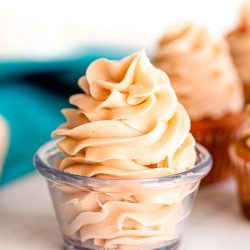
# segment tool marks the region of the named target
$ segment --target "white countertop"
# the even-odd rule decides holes
[[[1,189],[0,192],[0,249],[9,250],[63,250],[62,242],[45,181],[38,174],[34,174]],[[250,223],[242,217],[237,201],[235,186],[233,180],[222,184],[202,189],[198,194],[185,236],[181,250],[246,250],[250,249]]]

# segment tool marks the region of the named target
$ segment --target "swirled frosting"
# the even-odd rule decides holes
[[[95,246],[100,246],[106,249],[112,249],[137,250],[140,245],[141,249],[157,249],[166,242],[178,239],[180,233],[177,229],[178,223],[183,223],[183,220],[190,214],[190,207],[185,206],[182,202],[193,196],[198,187],[199,183],[195,182],[180,186],[174,186],[163,189],[151,188],[150,190],[144,189],[139,186],[131,187],[126,191],[127,187],[122,187],[123,193],[98,191],[94,192],[84,191],[79,192],[76,188],[68,188],[62,187],[65,193],[63,201],[59,208],[59,212],[63,221],[69,223],[63,233],[68,236],[80,235],[81,242],[87,242],[91,244],[90,239]],[[117,190],[111,185],[109,189]]]
[[[189,132],[190,128],[190,122],[188,114],[178,102],[174,91],[171,86],[167,75],[151,65],[143,50],[120,61],[111,61],[104,59],[97,60],[88,67],[86,75],[79,80],[79,86],[85,92],[71,96],[69,102],[78,108],[62,110],[68,122],[60,127],[53,133],[53,137],[64,137],[57,145],[67,155],[58,167],[64,171],[86,176],[133,179],[164,176],[188,170],[194,166],[196,156],[194,146],[195,142]]]
[[[232,56],[235,64],[238,70],[240,78],[241,78],[244,84],[250,84],[250,1],[248,0],[249,1],[245,1],[243,6],[242,6],[239,26],[234,30],[228,34],[227,39],[229,43],[231,51]]]
[[[178,103],[177,98],[166,74],[152,65],[144,52],[143,50],[119,61],[112,61],[105,59],[97,60],[90,64],[85,75],[79,81],[79,87],[85,92],[71,96],[69,101],[77,108],[62,110],[68,122],[53,132],[53,137],[63,137],[58,143],[59,148],[66,156],[56,165],[60,170],[78,175],[91,177],[121,179],[139,179],[165,176],[185,171],[193,167],[196,161],[195,142],[190,132],[190,119],[184,108]],[[131,249],[142,244],[155,244],[177,237],[176,224],[187,215],[187,211],[183,212],[182,200],[196,189],[197,185],[192,183],[179,187],[173,187],[166,190],[140,190],[139,186],[129,191],[126,186],[122,188],[122,193],[118,192],[117,187],[109,186],[109,191],[84,191],[69,195],[62,187],[65,196],[61,206],[61,216],[69,223],[64,233],[70,236],[79,235],[82,242],[92,240],[94,245],[101,246],[105,248],[114,247],[118,249]]]
[[[250,2],[249,0],[245,0],[241,10],[241,26],[249,31],[250,31]]]
[[[186,108],[192,120],[200,120],[206,118],[210,118],[214,119],[222,117],[228,113],[241,111],[243,104],[243,96],[242,91],[238,77],[229,54],[228,46],[224,40],[215,41],[204,27],[190,23],[182,25],[178,25],[170,27],[160,40],[159,45],[154,57],[155,65],[166,72],[169,76],[173,87],[180,101]]]

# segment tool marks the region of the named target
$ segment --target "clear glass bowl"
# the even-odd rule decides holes
[[[187,219],[191,211],[192,206],[200,181],[211,169],[212,161],[211,157],[206,149],[198,144],[196,146],[197,156],[197,162],[195,167],[188,171],[173,175],[164,177],[132,180],[121,180],[79,176],[63,172],[54,167],[55,161],[64,156],[56,147],[56,139],[42,146],[37,152],[34,158],[34,164],[42,176],[46,178],[60,227],[63,235],[64,243],[66,249],[93,249],[98,250],[105,249],[144,250],[155,249],[168,250],[177,248],[180,242],[181,236],[185,227]]]

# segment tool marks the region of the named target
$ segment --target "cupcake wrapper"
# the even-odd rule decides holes
[[[244,88],[245,101],[246,103],[250,103],[250,81],[249,83],[245,83],[243,84]]]
[[[235,130],[231,130],[217,129],[218,130],[206,131],[205,133],[202,131],[192,131],[193,134],[196,140],[207,148],[211,154],[213,159],[213,166],[211,170],[207,176],[202,180],[202,184],[210,184],[218,182],[226,179],[232,176],[232,165],[229,156],[228,151],[228,147],[231,142],[235,137],[236,133]]]
[[[228,114],[227,116],[214,120],[210,119],[206,119],[198,121],[192,121],[191,127],[191,131],[197,141],[206,147],[210,152],[212,156],[213,160],[213,165],[212,169],[208,175],[202,180],[202,184],[210,184],[218,182],[226,179],[232,176],[232,164],[229,157],[228,148],[233,139],[234,140],[241,129],[243,124],[245,120],[245,116],[243,112],[232,114]]]
[[[235,147],[234,145],[231,145],[229,151],[230,155],[233,165],[233,171],[236,178],[238,189],[239,198],[241,206],[242,211],[246,218],[250,219],[250,162],[245,161],[236,154]]]

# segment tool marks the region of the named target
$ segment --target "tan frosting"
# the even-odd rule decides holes
[[[243,7],[242,5],[241,14],[241,18],[239,26],[228,35],[227,39],[229,43],[231,51],[232,56],[235,64],[238,70],[240,77],[244,83],[245,84],[250,84],[250,1],[245,1]]]
[[[9,131],[7,123],[5,119],[0,115],[0,147],[0,174],[1,176],[1,171],[3,166],[4,158],[5,158],[8,144],[8,137]]]
[[[66,156],[57,166],[63,171],[84,176],[105,177],[119,179],[134,179],[166,176],[188,170],[194,166],[196,158],[195,142],[190,132],[190,120],[184,108],[179,104],[166,74],[152,65],[143,50],[119,61],[111,61],[104,59],[94,61],[88,68],[85,76],[79,80],[79,86],[85,93],[73,95],[70,99],[70,103],[76,106],[76,109],[66,109],[62,111],[68,122],[53,132],[53,137],[62,137],[58,144],[59,149],[64,152]],[[119,246],[115,249],[130,249],[127,244],[136,246],[140,244],[155,244],[177,237],[176,224],[186,216],[188,212],[183,212],[182,200],[197,188],[196,184],[190,184],[183,187],[175,187],[165,190],[150,190],[144,191],[134,187],[132,193],[123,186],[122,195],[118,193],[117,187],[109,186],[109,191],[85,191],[71,195],[63,186],[65,198],[61,206],[61,215],[69,224],[64,233],[71,236],[79,233],[82,241],[92,240],[94,244],[105,248]]]
[[[59,212],[63,215],[63,220],[68,222],[68,226],[65,230],[65,234],[71,236],[79,233],[81,241],[86,241],[92,239],[94,244],[109,249],[109,247],[117,247],[114,249],[137,249],[137,245],[143,245],[146,249],[154,249],[168,241],[178,238],[177,224],[186,218],[189,214],[190,208],[185,207],[182,203],[183,199],[194,192],[198,188],[198,183],[197,182],[179,186],[174,186],[167,189],[158,189],[145,190],[133,186],[128,194],[125,187],[120,194],[112,192],[93,192],[72,190],[68,188],[64,200],[59,208]],[[108,188],[115,190],[112,186]],[[155,247],[150,248],[150,244]]]
[[[250,2],[249,0],[245,0],[241,10],[241,26],[247,30],[250,31]]]
[[[64,137],[57,145],[67,156],[60,164],[59,168],[64,171],[75,173],[86,176],[117,178],[142,178],[163,176],[184,171],[193,167],[196,159],[194,147],[194,138],[189,134],[190,126],[190,120],[184,108],[179,104],[166,74],[152,66],[143,51],[119,61],[111,61],[104,59],[97,60],[88,67],[86,75],[79,80],[79,86],[85,93],[73,95],[69,102],[78,108],[62,110],[68,122],[60,127],[53,133],[53,137]],[[158,168],[149,168],[150,164],[157,164]]]
[[[230,57],[227,44],[223,39],[215,41],[204,27],[189,23],[182,25],[178,25],[170,27],[161,39],[154,58],[155,65],[166,72],[169,76],[173,87],[180,101],[185,107],[190,115],[192,120],[200,120],[206,118],[219,118],[228,113],[241,111],[243,104],[243,95],[239,80]]]

